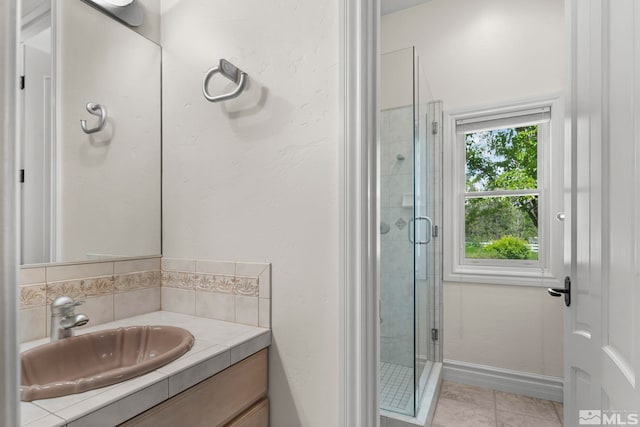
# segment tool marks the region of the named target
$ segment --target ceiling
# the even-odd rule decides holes
[[[427,2],[431,0],[381,0],[381,14],[384,15],[388,14],[419,5]]]

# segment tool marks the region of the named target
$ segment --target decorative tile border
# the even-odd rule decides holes
[[[162,265],[163,310],[175,310],[189,314],[263,327],[270,327],[271,264],[261,263],[163,258]]]
[[[162,271],[162,286],[182,289],[203,291],[235,295],[252,296],[259,297],[259,277],[247,277],[197,273],[193,273],[170,271]]]
[[[39,307],[46,305],[46,283],[40,283],[40,284],[21,286],[20,289],[20,301],[21,309]]]
[[[21,309],[37,307],[50,304],[55,298],[65,295],[75,299],[83,299],[150,288],[157,288],[161,286],[161,271],[151,271],[136,273],[76,280],[20,286],[20,295]]]
[[[128,274],[115,275],[115,280],[114,289],[115,293],[127,292],[136,290],[160,287],[162,282],[161,271],[149,271],[145,272],[140,272]]]
[[[235,294],[236,282],[236,278],[233,276],[222,275],[202,274],[200,273],[195,275],[196,289],[200,291],[214,292],[228,294]]]
[[[188,289],[190,290],[195,289],[196,282],[195,281],[195,274],[186,272],[166,271],[162,271],[162,278],[161,282],[163,287],[170,287],[182,289]]]
[[[103,277],[91,278],[80,280],[47,283],[46,288],[47,300],[47,304],[51,304],[57,298],[61,296],[67,296],[75,300],[81,300],[93,297],[103,296],[113,294],[114,288],[114,279],[112,275],[107,277]]]
[[[259,297],[259,277],[235,277],[235,291],[236,295],[252,296]]]

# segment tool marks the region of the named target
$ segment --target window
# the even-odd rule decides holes
[[[445,280],[503,284],[549,285],[557,283],[557,277],[562,268],[562,223],[552,220],[551,212],[562,211],[562,176],[563,172],[562,121],[561,105],[556,99],[545,102],[510,106],[448,115],[448,148],[445,153],[445,164],[451,165],[449,176],[445,176],[445,209],[450,208],[449,222],[444,224],[448,231],[445,242]]]

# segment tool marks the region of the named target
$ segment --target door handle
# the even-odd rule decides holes
[[[432,236],[433,228],[432,219],[426,216],[419,216],[421,217],[411,218],[407,227],[408,233],[408,238],[410,243],[414,244],[413,235],[413,229],[412,225],[417,221],[423,220],[427,222],[429,228],[428,229],[427,236],[426,240],[418,240],[416,244],[424,245],[430,243]]]
[[[571,303],[571,280],[569,276],[566,276],[564,282],[565,288],[548,288],[547,291],[550,296],[556,297],[560,297],[564,295],[565,305],[568,307]]]

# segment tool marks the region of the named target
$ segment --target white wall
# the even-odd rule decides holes
[[[131,256],[160,254],[160,172],[161,128],[160,100],[161,50],[159,46],[133,32],[118,22],[80,1],[59,1],[58,24],[59,95],[58,100],[59,122],[60,190],[57,196],[61,205],[59,253],[55,261],[84,260],[90,254],[102,254]],[[107,109],[107,124],[104,130],[90,135],[83,133],[79,119],[85,119],[89,128],[98,124],[98,117],[87,113],[86,102],[102,103]]]
[[[433,0],[422,5],[382,17],[382,52],[387,52],[415,45],[431,87],[434,98],[444,100],[445,110],[489,104],[561,91],[563,82],[564,4],[562,0]]]
[[[496,285],[466,284],[449,282],[444,285],[444,358],[513,370],[558,377],[563,377],[563,302],[561,298],[553,298],[547,295],[545,288]]]
[[[206,259],[227,259],[272,262],[272,312],[273,344],[270,350],[270,372],[271,426],[332,426],[338,424],[338,141],[338,1],[259,0],[237,1],[165,0],[162,12],[163,78],[163,254],[168,257]],[[235,100],[214,104],[205,100],[200,89],[206,70],[217,64],[219,58],[226,58],[249,74],[251,88]],[[211,90],[219,93],[232,87],[219,75],[211,83]]]
[[[445,110],[488,105],[561,92],[563,88],[563,37],[563,0],[434,0],[422,5],[382,17],[382,52],[388,52],[415,45],[435,99],[443,100]],[[444,358],[552,376],[562,376],[563,334],[562,321],[563,304],[560,299],[548,297],[544,288],[452,283],[444,283]],[[392,82],[385,82],[386,93],[393,93]],[[387,107],[395,106],[392,99]]]

